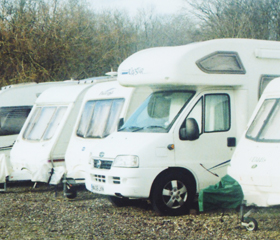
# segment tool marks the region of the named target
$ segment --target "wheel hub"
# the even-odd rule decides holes
[[[172,181],[165,185],[165,186],[162,193],[164,202],[169,208],[173,208],[174,209],[179,208],[186,202],[187,198],[187,190],[185,185],[181,182],[177,180],[172,180]]]

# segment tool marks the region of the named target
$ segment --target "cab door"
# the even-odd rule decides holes
[[[234,96],[233,91],[229,90],[227,91],[217,92],[208,92],[201,95],[192,108],[186,115],[183,121],[179,124],[174,132],[175,157],[176,165],[187,168],[196,176],[198,191],[210,185],[218,182],[226,173],[228,165],[236,145],[236,131],[233,108]],[[191,117],[197,123],[198,133],[196,138],[188,140],[182,134],[182,130],[191,130],[185,128],[188,126],[187,122]]]

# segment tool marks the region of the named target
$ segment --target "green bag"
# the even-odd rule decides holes
[[[225,175],[217,184],[213,185],[201,190],[199,194],[198,202],[199,206],[199,211],[205,211],[222,208],[223,209],[227,209],[236,208],[241,204],[244,197],[242,189],[238,182],[230,176],[229,175]]]

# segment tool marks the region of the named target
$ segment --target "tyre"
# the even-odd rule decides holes
[[[130,205],[130,200],[127,198],[123,198],[112,196],[108,196],[109,201],[115,206],[118,207],[122,207]]]
[[[246,227],[247,230],[250,231],[256,231],[258,229],[258,225],[257,221],[253,218],[248,218],[250,217],[246,218],[245,217],[244,222],[248,224]]]
[[[73,199],[77,197],[77,192],[75,188],[73,187],[66,186],[66,191],[65,189],[64,195],[69,199]]]
[[[175,172],[170,172],[159,177],[155,182],[152,189],[151,196],[151,201],[153,208],[158,214],[163,215],[171,215],[175,216],[188,214],[196,192],[195,183],[189,175],[179,172],[173,173]]]

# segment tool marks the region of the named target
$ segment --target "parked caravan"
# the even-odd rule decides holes
[[[268,81],[275,77],[280,75],[280,42],[245,39],[218,39],[175,47],[159,47],[140,51],[127,58],[118,68],[118,80],[122,85],[131,87],[150,86],[153,92],[116,133],[113,133],[92,149],[90,162],[86,179],[86,188],[92,192],[110,196],[111,201],[117,205],[124,205],[131,199],[150,199],[153,208],[160,214],[177,215],[187,213],[196,194],[202,189],[217,182],[224,176],[236,145],[263,90]]]
[[[244,196],[245,204],[248,206],[269,207],[271,206],[280,205],[280,190],[279,183],[280,179],[279,170],[280,165],[279,161],[280,151],[280,132],[278,118],[280,122],[280,78],[277,78],[269,83],[264,92],[250,120],[248,129],[243,135],[233,155],[230,166],[228,169],[228,174],[238,181],[242,188]],[[253,220],[253,227],[257,226]]]
[[[14,171],[28,171],[31,176],[31,181],[38,182],[45,182],[56,183],[60,180],[64,167],[64,157],[68,144],[70,136],[82,103],[83,98],[87,90],[97,82],[104,81],[111,81],[116,80],[116,77],[107,76],[109,77],[99,77],[82,80],[71,86],[60,86],[47,89],[37,99],[29,115],[18,136],[10,154],[10,158]]]
[[[108,135],[117,130],[117,129],[134,111],[145,99],[152,91],[148,88],[139,88],[123,87],[116,81],[114,82],[105,82],[97,84],[90,88],[85,95],[80,113],[72,132],[65,156],[66,176],[66,186],[64,186],[65,194],[67,197],[72,198],[76,196],[75,188],[71,187],[79,183],[84,184],[85,174],[85,168],[89,158],[90,149],[95,147],[96,143],[105,139]]]
[[[0,182],[2,183],[6,181],[6,177],[11,170],[10,161],[10,152],[13,145],[28,115],[31,110],[34,103],[38,96],[45,90],[49,88],[54,86],[67,85],[72,85],[75,81],[63,81],[59,82],[31,83],[16,84],[7,86],[1,88],[0,95],[0,153],[1,159],[0,163],[1,167]],[[20,176],[15,175],[10,178],[16,177],[25,178],[29,178],[29,174],[23,171],[20,173],[26,173]]]

